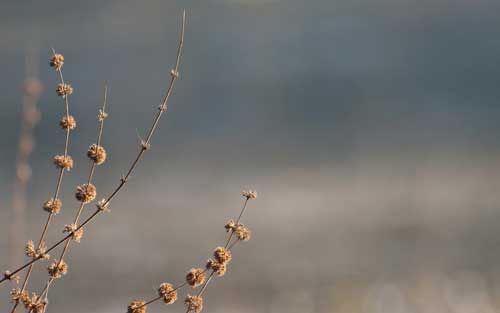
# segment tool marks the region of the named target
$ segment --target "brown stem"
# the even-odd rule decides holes
[[[52,217],[55,213],[49,212],[48,217],[44,226],[42,233],[38,242],[38,248],[40,248],[44,241],[46,233],[50,224]],[[61,186],[64,173],[64,168],[61,168],[59,174],[55,190],[53,200],[57,199]],[[30,262],[29,269],[23,281],[21,292],[25,290],[29,281],[32,271],[34,262]],[[67,126],[66,131],[64,150],[64,156],[66,157],[68,152],[69,144],[69,137],[71,129]],[[69,95],[64,95],[65,113],[68,120],[69,118],[69,103],[68,99]],[[15,312],[19,304],[19,300],[16,300],[12,308],[11,313]],[[58,70],[61,83],[64,84],[64,79],[62,71],[62,68]],[[53,55],[56,54],[54,49],[52,49]],[[39,260],[39,258],[33,260]],[[0,280],[0,284],[1,282],[4,280]]]
[[[47,295],[50,287],[55,278],[51,277],[47,280],[44,288],[38,297],[40,299],[44,297],[44,295],[47,300]],[[61,263],[69,248],[72,239],[67,239],[64,246],[60,256],[58,260],[58,267]],[[105,118],[101,118],[99,123],[97,141],[97,146],[100,146],[101,142],[104,123]],[[79,207],[73,221],[73,224],[77,225],[82,212],[85,206],[85,202],[80,202]],[[89,173],[87,181],[87,185],[91,183],[94,172],[96,167],[96,163],[92,161],[89,171]],[[107,86],[105,83],[104,90],[103,103],[101,109],[102,112],[105,112],[107,101]]]
[[[201,296],[206,289],[211,280],[213,279],[215,272],[212,270],[207,280],[205,281],[200,290],[197,294],[197,296]],[[229,250],[231,250],[240,240],[236,239],[230,246],[229,244],[231,240],[233,233],[233,231],[231,231],[226,244],[225,247]],[[237,225],[240,221],[246,208],[249,198],[246,198],[243,205],[236,222]],[[161,296],[152,299],[148,301],[144,304],[136,308],[137,309],[138,309],[161,299],[163,298]],[[184,282],[184,283],[174,288],[173,291],[177,290],[187,285],[187,282]],[[187,313],[190,311],[188,310],[185,312]],[[206,272],[206,268],[205,270],[202,272]]]
[[[160,117],[161,117],[162,113],[166,111],[168,100],[172,92],[174,83],[177,78],[177,75],[172,75],[167,91],[159,110],[154,120],[153,124],[148,133],[148,135],[144,145],[142,145],[140,151],[130,167],[126,175],[120,179],[120,182],[113,192],[106,198],[101,206],[106,207],[123,187],[134,170],[137,164],[146,150],[155,131]],[[183,11],[181,34],[178,48],[174,74],[178,73],[178,72],[184,39],[186,15]],[[94,219],[102,210],[99,208],[95,211],[74,230],[76,232]],[[11,276],[21,271],[39,260],[40,257],[31,260],[17,269],[11,272]],[[50,252],[64,242],[64,241],[73,235],[70,233],[48,248],[46,252]],[[5,275],[0,281],[1,283],[8,279]]]

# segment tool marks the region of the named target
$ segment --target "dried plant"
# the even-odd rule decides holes
[[[65,226],[63,232],[67,233],[64,237],[47,248],[44,240],[52,217],[60,211],[62,204],[58,197],[62,182],[64,171],[73,168],[73,161],[68,153],[69,137],[70,131],[77,127],[74,117],[69,114],[69,96],[73,93],[73,88],[64,82],[62,71],[65,57],[54,51],[49,64],[59,73],[61,81],[56,90],[57,94],[64,99],[67,114],[60,120],[60,125],[66,132],[64,154],[55,157],[54,162],[59,169],[59,175],[54,196],[45,202],[43,207],[48,213],[48,217],[37,245],[33,241],[29,241],[26,247],[26,253],[32,259],[14,271],[5,271],[0,281],[2,283],[8,280],[16,280],[20,271],[28,269],[21,288],[12,289],[11,296],[14,304],[11,312],[15,312],[19,303],[23,303],[29,312],[44,312],[47,304],[47,295],[50,287],[56,278],[60,278],[67,272],[68,268],[64,258],[69,249],[71,240],[79,242],[82,238],[84,226],[94,220],[99,213],[108,211],[111,202],[127,182],[144,154],[151,146],[150,142],[157,128],[160,119],[168,108],[168,101],[172,93],[175,81],[178,79],[181,54],[184,40],[186,17],[183,11],[179,44],[174,68],[170,72],[170,80],[166,93],[150,128],[145,139],[140,142],[140,147],[137,155],[131,164],[125,175],[120,178],[119,183],[109,196],[97,202],[96,209],[90,216],[80,223],[79,219],[84,207],[96,198],[97,190],[91,182],[96,166],[103,163],[106,158],[106,152],[101,145],[101,139],[104,120],[108,115],[105,111],[107,95],[106,89],[102,108],[99,112],[99,133],[97,142],[89,147],[87,154],[92,163],[86,183],[78,186],[75,195],[80,204],[72,223]],[[35,263],[43,259],[49,258],[48,253],[64,243],[60,257],[48,267],[49,277],[41,293],[30,296],[26,288]]]
[[[37,248],[38,250],[45,245],[44,241],[51,221],[54,215],[60,211],[62,205],[58,197],[62,184],[65,169],[68,170],[73,167],[73,161],[68,153],[70,134],[71,130],[69,127],[65,129],[66,134],[64,145],[64,151],[63,155],[58,155],[54,157],[54,162],[59,169],[59,173],[53,197],[44,203],[43,207],[48,213],[48,215],[41,234],[37,244]],[[56,90],[57,94],[63,98],[66,119],[69,119],[70,115],[69,106],[69,96],[73,91],[70,85],[65,83],[62,69],[64,58],[61,54],[57,54],[53,49],[53,55],[50,64],[56,71],[59,75],[60,82]],[[28,284],[34,265],[34,263],[31,263],[25,276],[20,291],[24,292]],[[47,252],[40,254],[26,254],[34,260],[44,259]],[[20,299],[15,299],[11,313],[15,312],[20,302]],[[6,272],[4,275],[4,279],[11,279],[15,273]]]
[[[69,96],[74,92],[73,87],[64,81],[62,70],[65,60],[63,55],[53,50],[50,65],[59,74],[60,82],[57,86],[56,93],[63,99],[65,107],[65,114],[58,123],[66,133],[64,153],[54,157],[53,161],[59,172],[54,196],[44,202],[43,208],[48,214],[41,236],[37,243],[31,240],[26,245],[25,250],[26,254],[31,260],[13,271],[5,271],[0,283],[9,280],[15,281],[22,270],[27,269],[21,288],[16,288],[11,291],[11,298],[13,302],[11,313],[15,312],[21,302],[28,312],[43,313],[47,310],[49,290],[56,280],[64,276],[68,271],[69,267],[65,259],[70,250],[71,242],[80,242],[84,234],[84,227],[102,212],[109,211],[110,204],[128,181],[146,151],[151,148],[151,140],[157,128],[160,119],[168,108],[168,101],[171,96],[175,81],[179,78],[179,69],[184,39],[186,16],[183,11],[179,43],[175,65],[170,72],[170,80],[166,93],[144,140],[141,140],[138,152],[127,171],[120,179],[118,184],[108,196],[97,202],[95,211],[82,221],[79,220],[85,206],[95,200],[97,196],[97,188],[92,182],[97,166],[106,162],[107,154],[102,142],[104,123],[108,115],[106,111],[107,99],[107,86],[104,87],[104,99],[98,115],[99,126],[96,142],[90,145],[86,154],[91,161],[88,175],[84,183],[76,187],[75,198],[80,203],[72,221],[64,226],[62,231],[65,235],[58,241],[48,247],[45,243],[45,239],[52,217],[62,209],[63,205],[59,198],[64,172],[73,169],[74,161],[68,153],[70,132],[76,128],[76,121],[69,111]],[[213,278],[224,276],[232,259],[232,249],[239,242],[248,241],[251,236],[250,230],[240,222],[249,200],[257,198],[257,193],[253,191],[242,191],[244,203],[236,220],[229,220],[224,226],[229,235],[224,245],[215,248],[212,256],[203,266],[193,268],[186,273],[184,282],[175,286],[169,283],[162,283],[158,289],[158,295],[149,301],[141,300],[134,300],[128,306],[128,313],[145,313],[149,304],[161,300],[167,304],[173,304],[178,298],[178,290],[186,286],[200,289],[194,296],[189,294],[185,297],[186,313],[193,312],[198,313],[202,311],[203,305],[203,294]],[[48,277],[40,292],[30,294],[27,289],[29,280],[34,266],[38,261],[50,258],[49,253],[61,245],[63,246],[58,258],[53,259],[48,268]]]
[[[197,268],[193,268],[187,273],[185,282],[179,284],[175,287],[169,283],[162,283],[158,289],[158,296],[148,301],[139,299],[131,302],[127,308],[127,313],[145,313],[148,305],[161,300],[167,304],[172,304],[178,299],[178,291],[188,285],[194,288],[202,286],[195,296],[188,294],[184,301],[186,308],[186,313],[192,312],[199,313],[203,310],[203,294],[211,280],[216,276],[224,276],[228,265],[232,258],[231,250],[238,242],[250,240],[250,230],[240,222],[250,199],[257,199],[257,191],[244,191],[241,193],[244,198],[244,202],[236,221],[230,220],[225,226],[226,231],[230,233],[224,247],[216,247],[213,253],[213,259],[209,259],[206,264],[205,269]],[[238,230],[245,229],[245,236],[238,235]],[[206,276],[208,270],[210,273],[207,279]]]

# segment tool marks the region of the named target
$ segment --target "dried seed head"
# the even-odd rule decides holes
[[[143,140],[141,140],[141,146],[143,150],[149,150],[151,147],[150,143],[147,142]]]
[[[95,185],[88,183],[90,184],[84,184],[77,187],[77,190],[75,194],[76,199],[84,203],[88,203],[94,200],[97,194]]]
[[[11,299],[14,302],[21,302],[25,303],[29,297],[28,293],[26,290],[22,290],[19,288],[14,288],[16,289],[12,289],[10,293]]]
[[[61,54],[60,54],[57,53],[53,55],[49,62],[50,66],[54,68],[56,71],[60,71],[64,63],[64,56]]]
[[[68,84],[63,83],[59,83],[57,86],[57,87],[56,91],[58,95],[64,98],[65,97],[72,94],[73,92],[73,88]]]
[[[89,148],[87,152],[87,156],[98,165],[103,164],[106,159],[106,153],[105,149],[101,146],[96,144],[92,144]]]
[[[166,304],[170,304],[174,303],[177,299],[177,292],[174,288],[172,284],[168,283],[162,283],[159,288],[158,291],[159,296],[163,298],[163,300]]]
[[[225,274],[227,267],[226,269],[226,264],[223,264],[216,261],[212,259],[210,259],[207,261],[206,268],[209,269],[210,269],[219,276],[223,276]]]
[[[59,278],[67,273],[68,267],[65,261],[63,260],[57,261],[59,260],[54,260],[54,261],[48,268],[49,275],[54,278]]]
[[[81,228],[78,229],[78,225],[74,223],[71,224],[68,224],[64,226],[63,233],[71,233],[71,239],[79,243],[80,243],[82,237],[85,229]]]
[[[47,248],[44,241],[41,242],[38,248],[37,248],[32,240],[29,240],[26,245],[25,250],[27,256],[32,258],[35,259],[49,259],[50,256],[46,253]]]
[[[193,268],[187,273],[186,278],[186,280],[189,285],[193,287],[197,287],[205,282],[205,272],[203,269],[199,268]]]
[[[10,271],[6,270],[7,271],[4,271],[3,275],[5,279],[12,281],[16,283],[19,283],[20,277],[19,275],[12,275]]]
[[[247,227],[242,224],[238,224],[234,230],[234,232],[239,240],[246,241],[250,240],[251,238],[251,232]]]
[[[257,197],[257,191],[253,190],[254,191],[250,190],[247,190],[249,191],[242,191],[241,194],[243,197],[247,198],[247,200],[250,199],[256,199]]]
[[[158,108],[160,110],[158,111],[165,112],[166,112],[168,108],[167,105],[168,104],[160,104]]]
[[[67,156],[61,155],[56,155],[53,160],[54,164],[59,168],[68,170],[69,171],[73,166],[73,159],[68,154]]]
[[[200,296],[194,296],[188,295],[185,299],[185,301],[184,301],[187,307],[187,312],[192,312],[199,313],[202,311],[203,307],[203,298]]]
[[[108,113],[101,109],[99,109],[98,119],[101,123],[102,122],[108,117]]]
[[[103,200],[98,201],[96,207],[101,211],[105,212],[109,212],[109,202],[106,201],[106,199],[101,199]]]
[[[48,212],[54,214],[58,214],[60,211],[62,207],[62,203],[60,199],[56,198],[57,199],[52,198],[43,203],[43,209]]]
[[[145,304],[146,302],[143,300],[133,300],[128,306],[128,308],[127,313],[146,313],[146,308],[147,308]]]
[[[225,264],[231,261],[232,258],[231,253],[230,251],[223,247],[217,247],[214,251],[214,256],[216,261],[222,264]]]
[[[45,307],[47,303],[45,300],[41,299],[41,296],[39,296],[35,293],[33,293],[31,297],[31,298],[28,296],[22,300],[23,303],[28,312],[38,313],[42,313],[45,311]]]
[[[236,228],[236,223],[231,219],[230,219],[225,226],[224,226],[227,232],[232,231]]]
[[[63,129],[68,130],[66,129],[72,130],[76,128],[76,121],[74,117],[70,115],[68,116],[70,117],[66,116],[62,117],[59,123],[59,124]]]

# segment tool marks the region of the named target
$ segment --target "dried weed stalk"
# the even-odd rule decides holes
[[[166,304],[172,304],[178,299],[178,290],[188,285],[194,288],[202,286],[200,290],[194,295],[188,294],[184,301],[186,308],[186,313],[192,312],[199,313],[203,310],[203,293],[212,279],[216,276],[220,277],[226,273],[227,267],[232,258],[231,250],[238,242],[250,240],[251,236],[250,230],[240,222],[249,200],[257,198],[257,191],[244,191],[241,193],[245,200],[236,221],[230,219],[224,227],[229,234],[226,243],[224,247],[218,246],[213,253],[213,258],[208,259],[204,269],[200,268],[193,268],[187,273],[185,282],[179,284],[175,287],[171,284],[166,282],[161,284],[158,289],[158,296],[148,301],[138,299],[131,302],[127,308],[127,313],[145,313],[148,305],[161,300]],[[210,273],[207,280],[206,273],[208,270]]]
[[[46,234],[53,216],[60,211],[62,204],[58,198],[65,170],[70,170],[73,166],[73,161],[68,153],[70,133],[72,129],[68,127],[64,129],[66,132],[63,155],[58,155],[54,157],[54,162],[59,169],[59,173],[53,197],[45,202],[43,207],[48,213],[47,219],[45,223],[36,248],[33,247],[35,251],[38,249],[39,253],[29,253],[28,248],[31,248],[32,241],[28,242],[27,249],[27,255],[32,258],[32,261],[46,258],[47,253],[44,242]],[[59,73],[60,82],[57,87],[56,91],[63,99],[65,110],[65,118],[69,119],[70,115],[69,108],[69,97],[72,93],[73,89],[70,85],[65,83],[62,70],[64,62],[64,57],[52,50],[53,54],[49,64]],[[34,266],[34,262],[30,262],[28,270],[23,280],[22,286],[18,291],[23,294],[27,286]],[[2,280],[15,278],[16,271],[12,272],[6,271]],[[19,304],[22,299],[13,297],[14,303],[11,313],[15,312]],[[40,303],[37,307],[44,307],[44,303]]]
[[[64,82],[62,71],[62,67],[64,63],[64,57],[54,51],[50,64],[59,74],[61,81],[56,90],[57,94],[63,98],[66,108],[66,115],[60,120],[60,125],[66,132],[66,137],[64,154],[55,157],[54,162],[59,169],[59,175],[54,196],[45,202],[44,208],[49,214],[40,238],[36,247],[33,242],[29,242],[26,248],[27,254],[31,257],[30,261],[13,271],[5,271],[0,281],[2,283],[8,280],[15,280],[19,272],[28,268],[22,287],[12,290],[11,297],[14,303],[12,313],[16,310],[19,303],[23,303],[29,312],[40,313],[45,312],[48,291],[53,281],[66,273],[68,268],[63,259],[69,248],[71,240],[79,241],[83,233],[83,227],[92,221],[102,212],[107,211],[111,202],[128,181],[144,154],[151,146],[150,142],[157,128],[160,118],[168,110],[168,101],[172,93],[175,81],[179,78],[179,68],[184,39],[186,15],[184,10],[182,18],[180,37],[175,65],[170,72],[170,81],[166,93],[150,128],[145,139],[141,141],[139,151],[126,173],[120,179],[119,183],[109,196],[97,202],[96,210],[80,224],[79,219],[85,205],[96,198],[96,188],[91,182],[96,165],[104,163],[107,154],[100,144],[103,122],[107,115],[103,108],[99,113],[100,125],[99,136],[96,144],[90,145],[87,156],[92,160],[92,164],[87,182],[77,187],[75,196],[80,202],[80,206],[72,223],[65,226],[65,230],[68,234],[48,248],[45,244],[44,239],[52,217],[61,209],[62,204],[58,197],[62,181],[64,171],[70,169],[73,165],[73,161],[68,154],[69,137],[70,131],[76,127],[75,119],[69,113],[68,97],[72,94],[73,88]],[[48,259],[48,253],[64,243],[65,244],[60,257],[51,264],[48,269],[50,277],[39,295],[34,293],[30,296],[26,289],[29,278],[35,263],[43,259]]]

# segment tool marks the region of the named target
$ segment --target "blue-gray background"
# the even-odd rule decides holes
[[[55,187],[56,173],[50,158],[61,151],[64,137],[57,123],[64,110],[54,91],[58,76],[46,66],[52,46],[65,55],[64,76],[76,89],[69,103],[79,125],[72,136],[70,150],[77,165],[65,178],[61,196],[66,207],[55,219],[48,241],[53,242],[74,214],[73,188],[84,181],[89,165],[83,153],[96,136],[96,113],[102,97],[102,81],[109,82],[109,120],[105,126],[104,145],[110,154],[107,162],[97,170],[95,180],[101,196],[109,194],[131,161],[161,99],[175,55],[180,13],[186,7],[188,22],[181,75],[168,112],[152,142],[152,150],[145,157],[130,182],[112,205],[110,214],[100,216],[68,254],[69,274],[55,284],[50,293],[49,312],[122,312],[132,298],[154,296],[156,286],[163,281],[179,282],[190,267],[203,264],[213,247],[225,240],[224,221],[238,213],[240,189],[258,189],[260,198],[250,204],[245,220],[254,232],[253,240],[237,248],[228,274],[209,287],[205,301],[205,312],[332,312],[340,313],[405,312],[498,312],[500,308],[500,107],[500,2],[491,0],[307,0],[121,1],[2,1],[0,5],[0,64],[1,100],[0,129],[0,267],[9,268],[8,232],[11,215],[11,194],[21,114],[21,86],[25,78],[26,51],[36,49],[44,91],[38,104],[43,117],[36,130],[29,198],[27,238],[37,239],[46,214],[39,208]],[[38,290],[45,278],[45,264],[34,274],[30,290]],[[182,311],[181,301],[168,308],[158,303],[150,306],[149,312]],[[7,309],[9,284],[0,285],[0,309]]]

